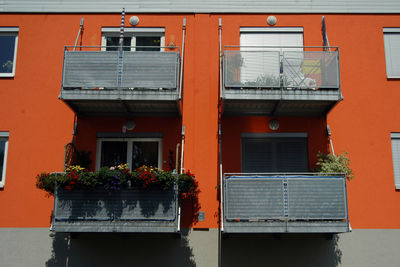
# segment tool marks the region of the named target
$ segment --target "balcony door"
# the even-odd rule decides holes
[[[245,27],[240,29],[241,71],[241,83],[245,85],[250,85],[250,87],[274,87],[279,84],[281,69],[282,54],[286,51],[303,51],[303,28],[249,28]]]
[[[302,133],[295,134],[242,134],[242,173],[249,173],[280,172],[308,172],[307,135]]]
[[[117,166],[120,164],[128,163],[129,168],[135,169],[144,165],[162,168],[162,139],[158,138],[99,138],[97,145],[97,161],[96,168]]]

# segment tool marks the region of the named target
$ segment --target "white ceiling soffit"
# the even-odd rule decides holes
[[[52,0],[0,0],[0,12],[5,13],[113,13],[120,13],[124,6],[127,13],[166,13],[170,12],[177,13],[282,13],[400,13],[400,0],[312,0],[253,0],[249,1],[237,0],[134,0],[122,0],[118,1],[102,0],[60,0],[56,1]]]

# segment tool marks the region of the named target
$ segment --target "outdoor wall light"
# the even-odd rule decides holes
[[[132,16],[131,18],[130,16],[129,22],[132,26],[136,26],[139,22],[139,18],[136,16]]]
[[[267,18],[267,22],[270,26],[274,26],[276,24],[277,20],[278,19],[274,16],[270,16]]]
[[[274,119],[270,120],[269,124],[269,128],[272,130],[277,130],[279,128],[279,124],[278,120]]]
[[[126,133],[127,130],[132,130],[134,129],[136,125],[134,121],[133,120],[130,120],[126,121],[122,128],[122,132],[125,133]]]

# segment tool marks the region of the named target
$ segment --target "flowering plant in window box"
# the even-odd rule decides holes
[[[65,173],[42,173],[36,176],[36,184],[37,188],[44,190],[52,195],[56,186],[68,191],[77,189],[92,190],[99,187],[103,187],[107,191],[118,191],[122,188],[137,188],[141,189],[160,188],[164,190],[169,190],[176,183],[180,193],[187,193],[194,192],[197,183],[193,174],[188,171],[178,175],[173,172],[147,166],[143,166],[132,171],[127,166],[127,164],[121,164],[117,166],[107,167],[103,167],[99,170],[94,172],[90,172],[86,169],[80,166],[68,166]]]

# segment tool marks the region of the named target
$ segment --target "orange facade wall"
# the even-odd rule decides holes
[[[85,27],[80,45],[101,45],[101,27],[119,27],[121,15],[83,14],[3,14],[0,18],[0,26],[19,26],[19,35],[15,78],[0,78],[0,131],[10,131],[6,184],[0,195],[3,210],[0,214],[0,227],[49,227],[52,202],[44,193],[35,188],[35,175],[43,171],[62,171],[64,145],[71,140],[74,114],[64,103],[57,99],[61,85],[63,46],[74,44],[81,17],[85,17]],[[335,107],[326,118],[278,118],[281,126],[278,132],[307,132],[309,136],[310,167],[315,161],[315,151],[327,149],[326,122],[331,127],[335,151],[348,151],[355,177],[348,185],[349,209],[350,221],[353,228],[400,228],[400,215],[397,211],[400,204],[400,192],[395,191],[390,140],[390,132],[400,132],[400,109],[397,103],[400,98],[400,81],[386,79],[383,37],[382,27],[400,27],[399,15],[340,15],[325,15],[329,40],[331,45],[340,47],[341,86],[344,100]],[[135,131],[163,131],[167,139],[164,154],[179,141],[181,123],[186,129],[184,167],[195,173],[199,182],[201,211],[205,211],[205,221],[197,223],[194,227],[207,228],[218,228],[218,193],[216,187],[218,183],[219,63],[218,18],[222,18],[222,45],[239,45],[239,27],[267,27],[266,19],[269,14],[185,14],[134,14],[140,17],[139,27],[165,27],[165,44],[172,42],[181,47],[183,18],[187,17],[187,31],[185,45],[183,100],[182,118],[137,118]],[[222,117],[224,170],[240,171],[240,132],[268,132],[268,117]],[[304,27],[304,46],[322,45],[321,15],[275,15],[279,22],[273,27]],[[80,118],[79,123],[79,145],[87,149],[95,149],[95,131],[120,131],[124,118]]]

